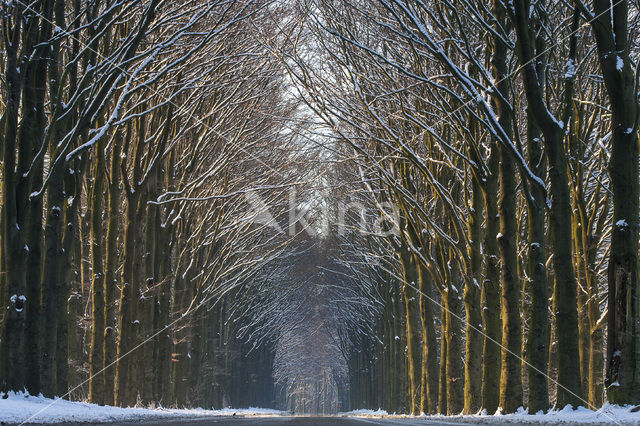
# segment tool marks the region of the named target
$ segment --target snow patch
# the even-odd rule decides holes
[[[373,411],[375,410],[363,409],[357,409],[359,410],[354,410],[343,414],[346,416],[388,416],[388,412],[385,410],[380,409]]]
[[[22,312],[24,308],[24,305],[27,300],[25,296],[23,295],[17,296],[19,295],[14,294],[10,297],[10,301],[14,307],[15,311],[18,312]]]
[[[540,411],[535,414],[529,414],[527,409],[521,407],[514,413],[502,415],[500,407],[494,415],[487,415],[486,409],[475,415],[456,415],[452,416],[436,415],[420,415],[420,419],[430,420],[441,422],[476,424],[599,424],[640,425],[640,412],[632,412],[633,406],[621,406],[605,403],[600,409],[594,411],[581,406],[575,409],[570,404],[559,410],[551,410],[545,414]],[[385,411],[380,409],[376,411],[370,410],[357,410],[340,414],[344,416],[365,417],[417,418],[416,416],[404,415],[390,415]]]
[[[24,392],[10,392],[1,396],[7,399],[0,398],[0,422],[11,423],[54,423],[71,422],[75,423],[88,422],[117,422],[138,420],[196,418],[219,416],[271,416],[284,414],[281,411],[251,407],[246,409],[238,409],[226,408],[221,410],[148,408],[124,408],[79,402],[73,402],[59,398],[51,399],[41,396],[32,396]]]
[[[615,225],[619,228],[627,228],[629,227],[628,223],[625,219],[621,219],[617,221]]]
[[[565,79],[570,79],[574,77],[575,75],[575,65],[573,59],[571,59],[567,62],[566,67]]]

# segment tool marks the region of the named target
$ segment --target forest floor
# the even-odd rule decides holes
[[[596,412],[582,407],[574,411],[569,407],[544,414],[529,415],[524,411],[507,415],[439,416],[419,416],[391,415],[384,411],[358,410],[329,417],[295,416],[276,410],[256,408],[212,410],[194,409],[140,408],[123,408],[68,401],[63,399],[49,399],[41,396],[37,397],[22,393],[10,393],[0,400],[0,425],[21,424],[95,425],[106,424],[151,425],[170,424],[186,424],[194,426],[236,424],[302,425],[306,426],[323,425],[386,424],[419,425],[500,424],[561,424],[565,425],[598,424],[640,425],[640,411],[634,411],[633,407],[622,407],[607,404]]]

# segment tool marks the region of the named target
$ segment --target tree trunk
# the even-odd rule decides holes
[[[483,246],[486,254],[486,264],[481,296],[482,302],[482,322],[484,327],[482,373],[482,406],[491,414],[495,413],[499,406],[501,322],[500,315],[500,290],[499,282],[500,278],[499,251],[497,240],[500,225],[497,205],[499,165],[499,156],[497,142],[493,141],[491,145],[488,163],[491,174],[487,177],[484,198],[486,217],[486,232]]]
[[[529,242],[527,268],[527,272],[529,279],[529,295],[531,306],[525,356],[529,389],[528,404],[529,412],[533,414],[541,410],[546,411],[549,406],[549,400],[547,375],[549,331],[548,291],[545,247],[546,243],[545,232],[545,213],[544,206],[545,194],[543,188],[532,184],[529,188],[530,195],[527,199],[527,226]],[[534,121],[530,117],[528,123],[528,151],[530,163],[534,165],[533,172],[540,178],[544,180],[546,165],[540,139],[541,134]]]
[[[116,347],[116,327],[117,321],[115,289],[119,280],[116,272],[118,260],[118,242],[120,211],[121,180],[119,168],[122,143],[121,133],[117,131],[112,144],[110,171],[109,175],[111,179],[108,190],[108,220],[106,242],[104,305],[104,334],[103,349],[104,403],[108,405],[114,405]]]
[[[404,249],[401,255],[404,275],[403,294],[405,309],[406,335],[407,339],[408,374],[409,382],[410,404],[409,412],[415,415],[419,415],[420,403],[419,387],[421,375],[420,350],[420,339],[418,327],[416,323],[418,316],[417,310],[418,306],[417,293],[415,289],[417,285],[417,273],[416,266],[413,255],[409,253],[408,249]]]
[[[158,337],[157,364],[156,379],[157,383],[156,388],[156,400],[168,399],[171,359],[171,330],[167,328],[170,318],[170,305],[171,281],[169,271],[169,258],[170,254],[166,249],[168,245],[170,231],[163,227],[159,235],[158,268],[158,276],[161,281],[159,285],[158,320],[158,329],[161,331]]]
[[[120,308],[118,316],[118,328],[116,368],[115,377],[114,403],[119,406],[133,405],[136,389],[132,389],[131,358],[130,354],[134,347],[135,342],[133,318],[136,305],[137,286],[135,282],[137,278],[134,274],[133,260],[135,255],[135,236],[137,224],[136,216],[138,200],[138,194],[128,192],[124,240],[122,279],[120,301]]]
[[[19,45],[21,11],[15,10],[16,25],[12,27],[9,21],[11,14],[4,18],[3,29],[3,36],[15,42],[8,44],[4,42],[5,56],[4,60],[5,82],[7,94],[3,114],[3,136],[4,140],[2,189],[3,219],[3,248],[5,279],[6,305],[3,309],[5,314],[0,348],[3,368],[1,372],[3,390],[21,390],[24,386],[24,333],[26,322],[26,305],[30,302],[26,297],[26,259],[24,234],[20,227],[19,204],[20,195],[17,191],[18,178],[16,170],[17,131],[21,88],[21,78],[17,68],[17,52]],[[13,8],[23,8],[18,4],[14,4]]]
[[[418,268],[418,275],[420,294],[420,308],[422,332],[422,363],[420,412],[427,414],[435,414],[438,410],[438,374],[437,341],[434,323],[437,304],[433,302],[433,284],[428,271],[416,261]]]
[[[584,224],[581,224],[578,215],[574,213],[573,224],[573,229],[575,249],[575,259],[577,280],[578,284],[577,291],[578,321],[579,362],[580,366],[580,376],[582,392],[583,395],[588,395],[589,384],[588,379],[588,367],[590,363],[590,329],[587,306],[588,298],[587,290],[588,288],[585,278],[581,274],[585,267],[581,229]]]
[[[639,226],[638,135],[639,109],[634,74],[630,59],[628,1],[621,1],[614,4],[604,0],[594,0],[592,27],[595,35],[604,82],[611,105],[612,123],[611,153],[609,168],[613,198],[613,212],[610,255],[608,270],[608,302],[607,367],[605,381],[609,402],[617,404],[639,404],[640,400],[640,285],[638,274]]]
[[[469,249],[470,268],[471,276],[465,279],[464,303],[466,316],[465,328],[466,332],[465,351],[465,363],[464,414],[475,414],[480,410],[482,402],[481,398],[482,376],[478,374],[482,367],[482,336],[481,295],[480,283],[482,279],[482,256],[481,251],[482,229],[482,212],[483,200],[481,188],[481,184],[475,175],[472,179],[472,208],[469,214],[468,227],[470,244]]]
[[[499,167],[500,191],[499,201],[500,233],[497,237],[502,262],[501,284],[502,342],[500,388],[500,407],[507,413],[515,412],[522,404],[522,387],[520,359],[522,344],[520,313],[520,288],[517,270],[517,254],[516,239],[518,230],[516,222],[516,169],[510,152],[506,146],[499,144],[500,163]],[[500,96],[495,98],[494,103],[500,125],[509,138],[513,139],[513,123],[507,99],[511,99],[511,86],[508,77],[507,58],[508,48],[497,35],[494,39],[495,44],[491,61]],[[503,2],[496,0],[494,4],[494,12],[496,19],[496,25],[507,29],[506,10]]]
[[[48,397],[56,396],[56,357],[57,347],[59,343],[57,338],[58,305],[66,301],[60,300],[61,283],[60,281],[61,275],[60,267],[62,252],[62,211],[61,207],[64,200],[64,194],[62,184],[62,177],[57,171],[50,175],[47,194],[47,220],[45,228],[45,251],[42,295],[43,317],[44,324],[43,329],[43,336],[41,382],[42,394]]]
[[[29,8],[26,12],[31,23],[30,32],[34,37],[33,43],[25,43],[24,51],[38,50],[33,59],[30,59],[26,71],[23,98],[23,114],[20,138],[20,173],[22,187],[19,191],[25,199],[24,228],[27,235],[26,240],[28,251],[26,270],[27,300],[33,302],[26,305],[25,378],[25,387],[33,395],[40,393],[41,320],[42,320],[40,307],[42,277],[41,273],[42,261],[42,236],[43,200],[42,196],[32,197],[28,195],[41,188],[43,181],[43,172],[44,156],[37,156],[44,143],[43,136],[46,124],[45,103],[47,76],[47,66],[49,51],[45,42],[50,39],[52,5],[52,1],[46,1],[39,7]],[[34,45],[40,41],[42,45],[34,50]]]
[[[78,216],[77,212],[81,198],[81,183],[80,178],[87,161],[85,157],[76,160],[66,168],[64,183],[65,195],[64,210],[64,231],[62,237],[62,250],[60,258],[61,263],[59,280],[60,286],[58,297],[57,316],[57,322],[58,344],[56,350],[56,386],[58,395],[65,395],[69,389],[69,329],[75,330],[78,318],[70,312],[68,308],[70,301],[72,283],[77,276],[77,268],[80,263],[79,259],[74,259],[75,247],[77,240],[75,231],[78,224]],[[76,340],[76,336],[71,332],[72,339]],[[82,359],[81,354],[75,359]]]
[[[446,295],[443,295],[441,309],[441,332],[440,355],[439,378],[438,403],[439,414],[445,414],[448,412],[447,401],[448,385],[447,376],[448,378],[447,369],[447,340],[445,334],[446,333],[447,309],[445,305],[446,301]]]
[[[102,207],[103,201],[105,164],[104,157],[104,145],[105,137],[98,145],[95,153],[96,159],[94,183],[91,198],[91,219],[90,238],[92,273],[91,286],[91,294],[92,316],[90,357],[89,366],[89,402],[100,404],[104,404],[104,378],[101,374],[104,364],[104,350],[105,314],[104,310],[105,302],[105,278],[103,262],[102,240],[103,234],[103,224]]]
[[[549,218],[552,237],[553,255],[555,278],[554,295],[555,319],[560,326],[556,327],[558,341],[563,343],[558,346],[558,377],[557,406],[562,407],[568,404],[578,406],[582,399],[580,383],[578,342],[577,294],[577,284],[573,266],[573,259],[571,235],[571,220],[572,216],[567,171],[567,162],[564,150],[564,125],[554,118],[545,102],[540,79],[535,69],[534,48],[529,19],[529,2],[525,0],[514,1],[514,22],[517,34],[519,58],[523,68],[524,86],[531,114],[544,135],[545,150],[549,164],[549,174],[551,185],[551,205]],[[570,82],[567,90],[571,90]]]
[[[446,395],[446,413],[449,415],[456,415],[461,413],[464,407],[464,369],[461,355],[463,352],[462,337],[461,333],[462,327],[460,317],[462,310],[462,298],[459,289],[462,285],[462,281],[457,270],[456,265],[451,273],[450,282],[447,287],[446,293],[443,299],[446,310],[446,319],[444,331],[444,335],[446,340],[446,359],[440,361],[446,363],[446,380],[447,384]],[[455,263],[455,259],[450,259],[451,263]]]

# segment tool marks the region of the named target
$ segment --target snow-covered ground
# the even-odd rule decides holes
[[[260,408],[209,410],[200,409],[136,408],[122,408],[56,399],[32,396],[22,393],[9,393],[6,399],[0,397],[0,424],[79,422],[108,422],[131,421],[145,419],[150,420],[196,418],[205,418],[209,416],[277,416],[289,414],[280,411]],[[513,414],[501,415],[492,415],[482,414],[470,416],[463,415],[453,416],[421,416],[391,415],[383,410],[357,410],[340,414],[340,416],[351,417],[386,419],[404,419],[409,424],[420,424],[422,420],[436,420],[448,423],[467,423],[484,424],[491,423],[514,424],[597,424],[640,425],[640,410],[633,412],[634,408],[629,406],[623,407],[607,404],[596,412],[582,407],[574,410],[570,407],[560,410],[553,410],[546,414],[529,415],[523,410]]]
[[[88,422],[112,422],[142,419],[152,419],[219,416],[259,416],[280,415],[280,411],[256,408],[240,409],[207,410],[199,409],[173,409],[159,408],[155,409],[137,408],[123,408],[76,402],[60,399],[51,399],[40,396],[31,396],[27,394],[10,392],[7,399],[0,398],[0,422],[12,424],[31,423]]]
[[[448,422],[522,424],[585,424],[640,425],[640,407],[624,406],[606,404],[596,411],[581,407],[575,410],[568,406],[561,410],[552,410],[545,414],[541,413],[530,415],[522,409],[516,413],[503,415],[498,414],[492,415],[483,414],[473,415],[443,416],[442,415],[430,416],[423,415],[418,417],[401,415],[389,415],[385,410],[357,410],[341,414],[345,416],[385,418],[403,418],[440,420]]]

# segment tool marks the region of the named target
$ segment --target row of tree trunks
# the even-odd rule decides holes
[[[385,299],[384,309],[374,331],[375,335],[379,336],[382,344],[378,344],[366,336],[360,336],[361,344],[354,347],[348,359],[349,371],[349,405],[342,404],[341,411],[347,410],[351,407],[369,407],[378,406],[390,412],[404,412],[409,410],[411,406],[408,362],[404,349],[407,345],[405,302],[403,290],[403,284],[399,281],[389,277],[388,281],[381,283],[381,292]],[[418,371],[423,374],[422,365],[419,361],[424,360],[419,358],[418,363]],[[437,380],[437,370],[432,379]],[[419,398],[425,397],[421,391]],[[436,394],[431,396],[437,398],[437,389]]]
[[[218,61],[212,69],[221,73],[196,91],[192,75],[186,84],[180,78],[204,63],[200,54],[211,46],[233,46],[244,53],[250,47],[227,40],[225,31],[249,17],[253,2],[237,2],[238,13],[223,14],[222,33],[195,5],[168,25],[153,26],[175,7],[157,0],[133,1],[125,5],[99,1],[42,0],[26,5],[19,2],[3,4],[0,32],[3,53],[0,131],[0,391],[23,391],[53,397],[88,398],[91,402],[126,405],[171,400],[171,355],[174,351],[172,321],[195,303],[194,299],[218,285],[236,285],[235,277],[218,280],[219,270],[184,281],[193,297],[173,306],[178,257],[191,255],[194,236],[176,232],[174,224],[183,220],[177,212],[200,217],[200,223],[211,223],[210,204],[201,209],[180,201],[161,205],[154,203],[166,190],[183,191],[192,171],[207,177],[201,191],[213,191],[222,168],[236,167],[227,138],[194,115],[214,116],[223,132],[234,131],[233,144],[250,134],[273,134],[263,129],[274,125],[270,120],[247,118],[259,110],[258,105],[278,103],[274,60],[268,73],[261,63],[259,77],[254,74],[255,62],[233,62],[227,70]],[[162,43],[185,36],[184,28],[201,24],[196,42]],[[190,274],[220,260],[210,252],[199,257]],[[234,104],[219,101],[219,87],[233,87]],[[234,339],[221,339],[217,350],[233,361],[239,353],[227,354],[225,343]],[[192,387],[205,388],[195,375],[195,363],[188,374]],[[257,362],[263,369],[270,361],[268,347]],[[211,11],[234,9],[229,3],[208,5]],[[213,245],[202,225],[196,238]],[[238,88],[235,73],[253,82]],[[208,349],[202,344],[192,353],[202,359]],[[263,377],[260,385],[267,388],[272,379]],[[180,123],[189,123],[189,129],[181,133]],[[180,396],[189,404],[197,399]],[[181,101],[193,102],[186,109]],[[180,163],[174,171],[175,155]],[[228,374],[222,365],[220,376]]]
[[[514,3],[515,16],[513,20],[518,40],[518,53],[523,69],[524,86],[532,118],[542,131],[545,149],[549,167],[551,204],[549,218],[553,251],[553,261],[555,277],[555,284],[553,293],[555,320],[560,325],[556,329],[558,341],[563,342],[558,351],[558,376],[557,405],[562,406],[569,404],[577,406],[581,403],[582,397],[579,374],[575,374],[575,363],[579,356],[577,301],[577,283],[573,263],[572,240],[570,230],[572,217],[566,155],[564,148],[564,125],[552,115],[544,97],[543,82],[536,73],[535,48],[535,40],[532,36],[527,1],[518,1]],[[572,81],[567,81],[568,86],[572,85]],[[577,37],[574,31],[572,38]]]

